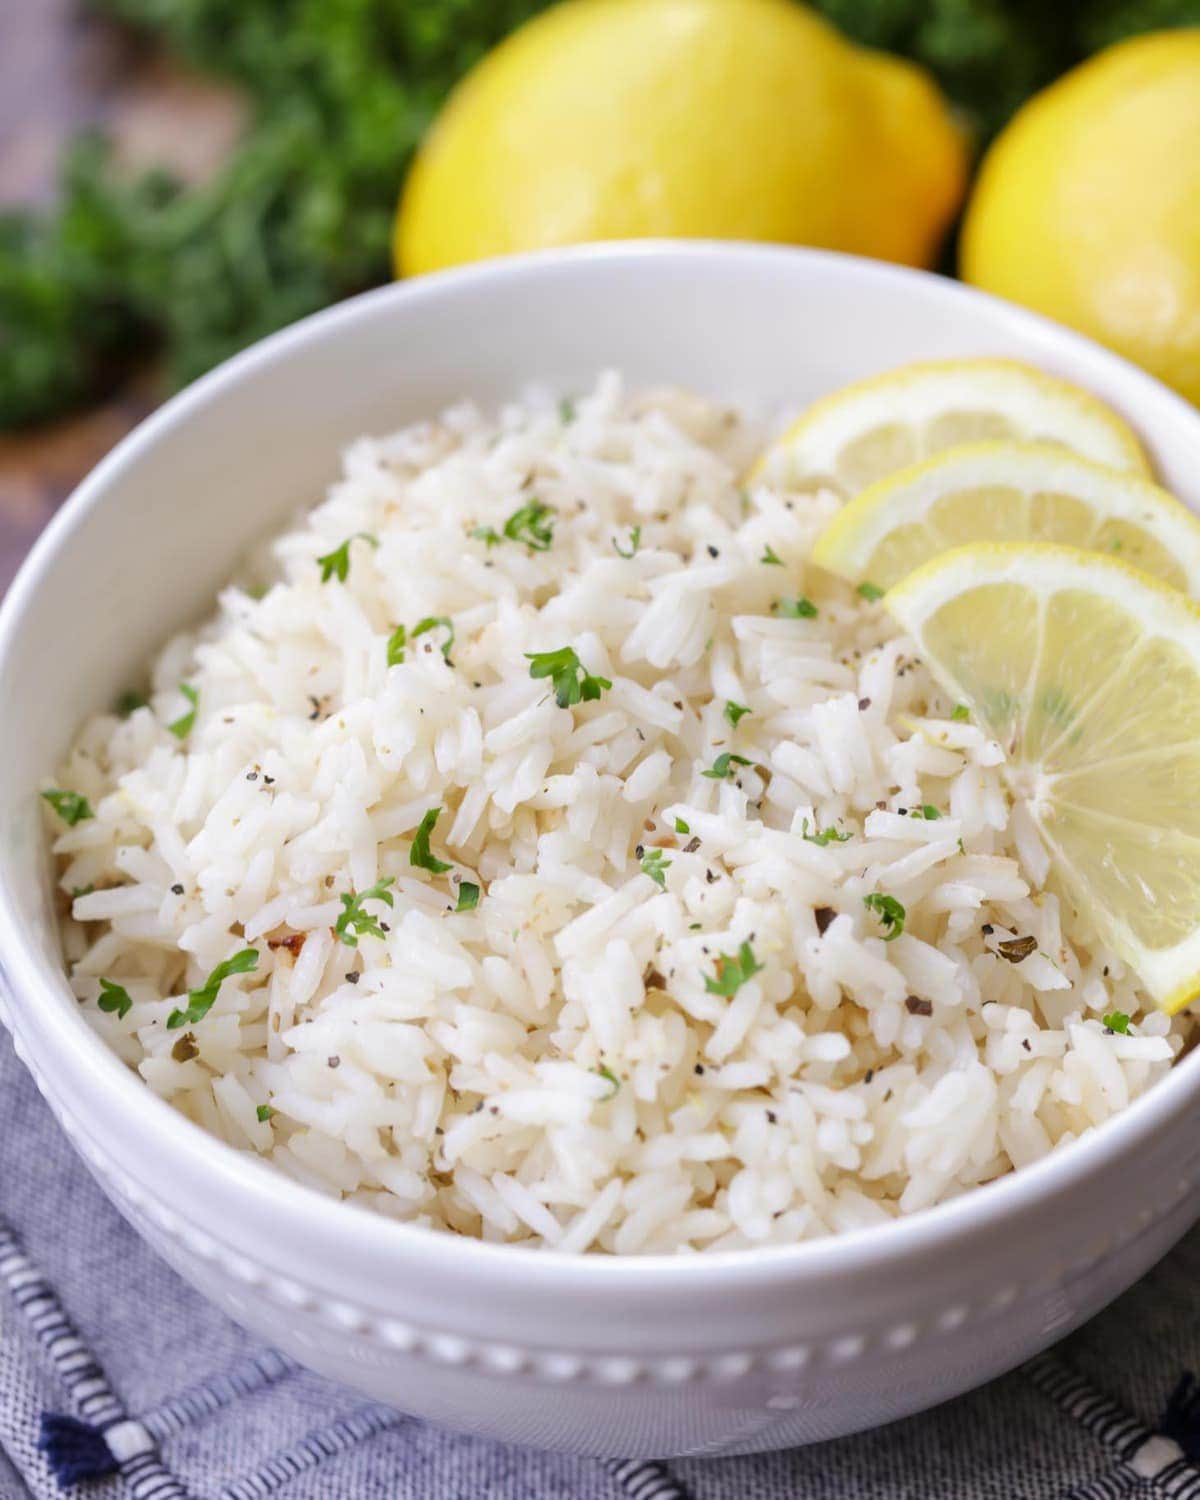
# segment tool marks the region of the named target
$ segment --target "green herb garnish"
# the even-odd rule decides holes
[[[957,722],[964,722],[970,719],[970,710],[966,704],[960,703],[955,705],[950,716],[951,720]]]
[[[735,729],[741,718],[753,711],[749,707],[728,700],[724,707],[723,716]]]
[[[941,819],[942,814],[938,808],[930,804],[925,804],[920,807],[911,809],[907,815],[912,818],[932,821]]]
[[[677,816],[674,820],[674,828],[676,833],[687,835],[691,832],[689,823]]]
[[[148,706],[148,699],[141,693],[135,690],[128,690],[120,695],[114,708],[120,717],[128,719],[137,709]]]
[[[605,1100],[613,1098],[620,1089],[620,1079],[605,1065],[600,1065],[594,1071],[611,1085],[609,1094],[605,1096]]]
[[[884,596],[885,590],[868,581],[864,581],[857,586],[856,592],[865,600],[869,602],[876,602]]]
[[[340,895],[343,910],[335,924],[335,934],[344,945],[357,948],[359,937],[368,936],[383,938],[385,934],[377,918],[365,910],[365,903],[370,900],[377,900],[390,908],[395,904],[389,889],[394,883],[394,877],[384,877],[360,894],[349,893]]]
[[[425,617],[413,628],[411,639],[414,643],[419,636],[437,629],[443,629],[448,632],[447,639],[441,644],[441,651],[446,662],[452,665],[450,654],[455,638],[454,627],[449,617],[442,616],[438,617]]]
[[[258,961],[258,951],[253,948],[247,948],[219,964],[211,972],[203,986],[188,993],[188,1004],[185,1008],[172,1010],[167,1021],[167,1029],[177,1029],[182,1026],[197,1024],[207,1016],[218,995],[221,984],[229,977],[255,971]]]
[[[181,740],[187,737],[194,727],[196,717],[198,701],[198,691],[189,684],[181,683],[179,687],[179,692],[191,705],[191,709],[167,725],[168,729],[176,738]]]
[[[100,993],[97,1001],[98,1007],[102,1012],[110,1013],[115,1012],[119,1018],[124,1018],[132,1006],[132,1000],[127,990],[106,978],[100,977]]]
[[[554,651],[539,653],[524,653],[531,663],[530,674],[531,679],[551,678],[557,703],[560,708],[567,708],[582,701],[594,701],[599,699],[603,690],[611,689],[613,683],[608,678],[587,674],[573,647],[567,646]]]
[[[73,827],[80,822],[93,818],[94,813],[86,797],[73,791],[56,789],[41,792],[41,797],[49,803],[55,811],[68,825]]]
[[[702,772],[703,776],[710,779],[725,780],[730,774],[731,766],[735,765],[744,766],[749,766],[754,763],[745,757],[729,752],[723,752],[715,759],[711,768]]]
[[[794,600],[782,599],[776,601],[772,607],[780,618],[795,619],[809,619],[816,618],[819,613],[818,607],[807,598],[802,596]]]
[[[256,1117],[259,1122],[266,1122],[270,1120],[275,1112],[272,1106],[268,1104],[261,1104],[256,1107]]]
[[[472,882],[462,881],[459,886],[457,902],[455,910],[459,913],[472,911],[478,906],[480,897],[480,887]]]
[[[411,866],[425,869],[435,874],[445,873],[453,867],[451,863],[441,861],[432,855],[429,844],[430,836],[443,809],[439,806],[428,809],[423,816],[410,848],[409,861]]]
[[[641,871],[651,878],[660,888],[665,889],[665,871],[671,867],[672,861],[665,859],[665,851],[657,846],[645,850],[640,863]]]
[[[900,936],[904,930],[906,915],[905,907],[892,896],[881,893],[873,893],[862,898],[864,906],[875,913],[885,929],[884,941],[889,942]]]
[[[822,830],[814,826],[813,834],[808,832],[809,825],[807,817],[802,822],[802,838],[806,841],[825,848],[830,842],[846,842],[852,837],[851,833],[841,831],[832,827]]]
[[[612,546],[619,556],[625,559],[630,559],[636,554],[640,546],[642,529],[639,524],[631,528],[629,540],[630,544],[630,550],[626,551],[621,548],[617,542],[616,538],[612,538]]]
[[[575,421],[577,413],[575,402],[569,398],[560,398],[558,405],[559,418],[563,425],[569,425]]]
[[[1113,1011],[1103,1017],[1103,1024],[1108,1032],[1123,1035],[1131,1035],[1131,1018],[1125,1013],[1118,1011]]]
[[[762,556],[759,561],[763,565],[785,566],[782,560],[781,560],[770,545],[766,545]]]
[[[764,968],[755,958],[749,943],[743,942],[740,946],[737,955],[719,955],[715,961],[716,977],[705,977],[705,992],[732,998],[741,986]]]
[[[503,527],[504,536],[515,542],[522,543],[532,550],[539,551],[549,550],[553,543],[553,509],[538,500],[533,500],[509,516]]]
[[[324,555],[315,559],[321,570],[321,584],[327,583],[334,576],[342,583],[347,579],[350,565],[350,546],[353,540],[361,539],[367,542],[376,550],[380,544],[378,538],[371,534],[363,532],[358,532],[347,538],[336,548]]]
[[[489,549],[493,546],[500,545],[504,538],[492,527],[480,525],[474,528],[470,533],[472,538],[484,541]]]
[[[386,650],[386,661],[389,668],[395,665],[403,664],[405,660],[407,637],[406,627],[400,623],[388,638]]]

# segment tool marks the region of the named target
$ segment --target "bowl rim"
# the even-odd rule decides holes
[[[437,1257],[446,1274],[518,1280],[534,1268],[543,1292],[570,1291],[595,1281],[657,1296],[668,1287],[687,1292],[716,1276],[728,1285],[864,1272],[1013,1218],[1132,1153],[1200,1094],[1200,1047],[1180,1058],[1167,1075],[1118,1114],[1036,1162],[940,1203],[881,1224],[794,1243],[717,1251],[617,1256],[484,1241],[401,1220],[325,1195],[208,1133],[153,1092],[62,999],[69,997],[65,971],[50,962],[21,928],[9,894],[8,853],[0,849],[0,953],[14,1032],[28,1026],[55,1050],[55,1074],[45,1091],[61,1099],[61,1084],[73,1076],[103,1096],[95,1118],[122,1117],[130,1128],[153,1131],[160,1153],[170,1149],[194,1199],[232,1189],[269,1209],[278,1227],[315,1244],[346,1231],[364,1257]],[[375,288],[310,315],[243,350],[173,396],[136,426],[80,481],[37,538],[0,604],[0,661],[14,648],[27,605],[53,567],[59,548],[148,448],[226,388],[285,358],[294,348],[322,340],[381,306],[454,298],[458,291],[580,270],[725,261],[743,263],[746,271],[787,261],[807,268],[811,274],[864,278],[901,294],[917,283],[944,299],[948,308],[985,302],[994,319],[1100,369],[1164,408],[1167,419],[1193,428],[1200,453],[1200,412],[1149,374],[1090,339],[1041,315],[936,273],[826,250],[722,240],[645,240],[604,242],[502,257]],[[35,1005],[31,999],[47,986],[65,991],[53,1004]],[[103,1129],[94,1133],[93,1148],[104,1155]]]

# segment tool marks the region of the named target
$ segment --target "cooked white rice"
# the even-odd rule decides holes
[[[172,639],[154,665],[149,706],[88,722],[57,783],[86,795],[96,815],[55,833],[62,891],[75,894],[64,936],[74,990],[99,1035],[162,1096],[210,1132],[312,1187],[405,1220],[493,1240],[622,1253],[740,1247],[802,1240],[906,1215],[1028,1164],[1110,1117],[1162,1076],[1183,1044],[1185,1024],[1150,1010],[1135,979],[1063,909],[1032,823],[1005,793],[1000,746],[958,718],[881,609],[806,562],[836,498],[739,489],[738,474],[757,437],[743,418],[679,392],[628,396],[609,375],[573,409],[543,398],[488,416],[470,406],[351,450],[330,497],[272,544],[199,631]],[[611,689],[564,709],[526,656],[567,646]],[[207,1017],[185,1029],[166,1022],[221,961],[253,946],[258,969],[225,980]],[[334,931],[343,901],[389,876],[394,904],[364,903],[382,927],[351,948]],[[534,498],[552,508],[552,546],[538,551],[502,536],[506,520]],[[441,807],[431,851],[453,869],[437,874],[409,862],[422,815]],[[323,581],[317,559],[355,534],[346,578]],[[865,895],[891,895],[907,914],[895,940]],[[101,976],[129,992],[127,1015],[97,1008]],[[454,911],[462,880],[483,890],[475,911]],[[405,623],[405,661],[388,668],[387,641]],[[999,945],[1029,936],[1037,951],[1012,963]],[[642,871],[643,850],[658,847],[665,883]],[[775,602],[803,597],[819,612],[795,619]],[[449,661],[444,628],[414,631],[427,616],[453,621]],[[1128,1014],[1132,1035],[1112,1034],[1102,1016]],[[742,956],[745,943],[760,969],[736,986]],[[804,838],[818,828],[850,835],[823,845]],[[733,752],[726,780],[702,774]]]

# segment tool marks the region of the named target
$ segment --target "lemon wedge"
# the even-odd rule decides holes
[[[1200,994],[1200,607],[1169,587],[1114,558],[1051,544],[985,543],[945,552],[911,574],[885,596],[885,605],[915,641],[936,677],[1006,749],[1006,772],[1013,794],[1025,801],[1042,835],[1065,893],[1103,942],[1130,964],[1160,1008],[1172,1013]]]
[[[868,581],[886,590],[936,554],[956,546],[979,541],[1050,541],[1110,554],[1194,595],[1200,597],[1200,521],[1179,501],[1149,480],[1093,463],[1054,444],[998,441],[960,446],[868,486],[847,503],[819,537],[812,556],[819,565],[854,582]]]
[[[847,497],[886,476],[952,446],[991,439],[1041,440],[1057,443],[1099,463],[1145,475],[1150,470],[1136,435],[1116,413],[1085,390],[1014,360],[983,358],[911,364],[846,387],[814,403],[766,452],[747,476],[749,480],[808,490],[828,487]]]

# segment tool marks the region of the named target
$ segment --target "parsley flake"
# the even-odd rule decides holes
[[[197,1024],[206,1017],[217,997],[222,983],[230,976],[252,972],[257,968],[258,952],[253,948],[247,948],[219,964],[212,970],[203,986],[188,992],[188,1004],[185,1008],[172,1010],[167,1021],[167,1029],[177,1029],[182,1026]]]
[[[936,806],[929,804],[925,804],[920,807],[911,809],[907,816],[912,818],[932,821],[941,819],[942,814]]]
[[[480,525],[474,528],[470,533],[472,538],[484,541],[489,550],[492,546],[500,545],[504,539],[493,527]]]
[[[904,932],[906,913],[904,906],[892,896],[881,893],[873,893],[863,897],[864,906],[875,913],[884,927],[884,942],[891,942]]]
[[[429,840],[442,811],[441,805],[429,809],[423,816],[410,848],[409,861],[411,866],[425,869],[435,874],[445,873],[452,868],[452,864],[440,860],[433,856],[430,850]]]
[[[715,759],[711,768],[702,772],[703,776],[710,779],[723,780],[729,778],[731,765],[750,766],[752,761],[742,756],[728,752],[723,752]]]
[[[970,714],[970,710],[966,704],[960,703],[955,705],[950,716],[951,720],[955,722],[964,722],[969,720]]]
[[[831,842],[845,843],[852,837],[851,833],[841,831],[832,827],[822,830],[814,825],[814,833],[809,833],[809,823],[806,817],[802,822],[802,838],[806,841],[825,848]]]
[[[783,560],[775,553],[772,547],[769,544],[765,546],[763,555],[760,559],[760,564],[765,565],[784,566]]]
[[[178,690],[192,706],[190,710],[175,720],[168,724],[168,730],[177,738],[181,740],[187,737],[194,727],[198,702],[198,691],[189,684],[181,683]]]
[[[753,711],[749,707],[728,700],[724,706],[723,715],[732,727],[736,728],[741,718]]]
[[[72,827],[80,822],[93,818],[94,813],[86,797],[71,790],[52,789],[41,792],[41,797],[46,800],[67,825]]]
[[[884,596],[885,590],[867,580],[857,586],[856,592],[865,600],[869,602],[876,602]]]
[[[407,643],[407,634],[405,625],[399,624],[388,638],[386,650],[386,661],[389,668],[396,665],[404,663]]]
[[[603,690],[611,689],[613,683],[608,678],[587,674],[574,648],[567,646],[554,651],[539,653],[524,653],[531,663],[529,676],[533,679],[551,678],[558,706],[565,709],[582,701],[594,701],[599,699]]]
[[[564,426],[569,425],[575,421],[577,413],[575,402],[569,398],[563,397],[558,404],[558,411],[560,420]]]
[[[394,882],[394,877],[384,877],[360,894],[349,893],[340,895],[343,910],[335,923],[335,934],[344,945],[357,948],[359,937],[368,936],[383,938],[385,934],[376,917],[365,910],[365,903],[370,900],[378,900],[390,908],[395,904],[389,888]]]
[[[733,997],[740,987],[765,967],[756,960],[748,941],[740,945],[737,955],[719,955],[716,960],[716,977],[705,976],[705,992],[726,997]]]
[[[108,1013],[115,1012],[120,1019],[124,1017],[132,1007],[132,999],[125,988],[101,976],[99,981],[100,991],[97,1002],[99,1010]]]
[[[266,1122],[270,1120],[275,1112],[272,1106],[268,1104],[261,1104],[256,1107],[256,1117],[259,1122]]]
[[[636,554],[640,547],[642,528],[640,524],[632,527],[630,532],[629,541],[630,550],[626,551],[619,545],[615,537],[611,539],[612,546],[619,556],[625,559],[630,559]]]
[[[791,619],[810,619],[818,617],[819,609],[808,598],[801,596],[794,600],[782,599],[775,601],[772,607],[780,618]]]
[[[128,690],[120,695],[114,709],[121,718],[129,718],[137,709],[148,706],[148,700],[145,695],[135,690]]]
[[[677,816],[674,820],[674,828],[676,833],[687,835],[691,833],[690,825],[683,819]]]
[[[423,619],[413,628],[411,639],[414,643],[419,636],[437,629],[445,629],[448,633],[447,639],[441,644],[441,650],[446,663],[452,665],[450,653],[455,641],[455,632],[452,622],[449,617],[442,616],[436,617],[429,616]]]
[[[472,911],[478,906],[480,897],[480,888],[477,884],[467,881],[462,881],[459,886],[457,902],[455,912],[462,913]]]
[[[379,539],[371,533],[357,532],[348,537],[337,547],[330,552],[314,559],[321,570],[321,584],[327,583],[334,576],[341,582],[346,582],[350,565],[350,546],[353,540],[362,539],[375,549],[379,547]]]
[[[605,1096],[605,1101],[614,1098],[620,1087],[620,1079],[605,1065],[600,1065],[594,1071],[611,1085],[609,1094]]]
[[[553,543],[553,517],[555,513],[552,508],[535,499],[509,516],[503,527],[504,536],[514,542],[522,543],[533,551],[548,551]]]
[[[640,863],[641,871],[654,881],[660,888],[665,889],[665,871],[671,867],[672,861],[665,859],[665,851],[658,847],[646,849]]]
[[[1131,1035],[1131,1019],[1127,1014],[1119,1011],[1113,1011],[1103,1017],[1103,1025],[1108,1032],[1123,1035]]]

